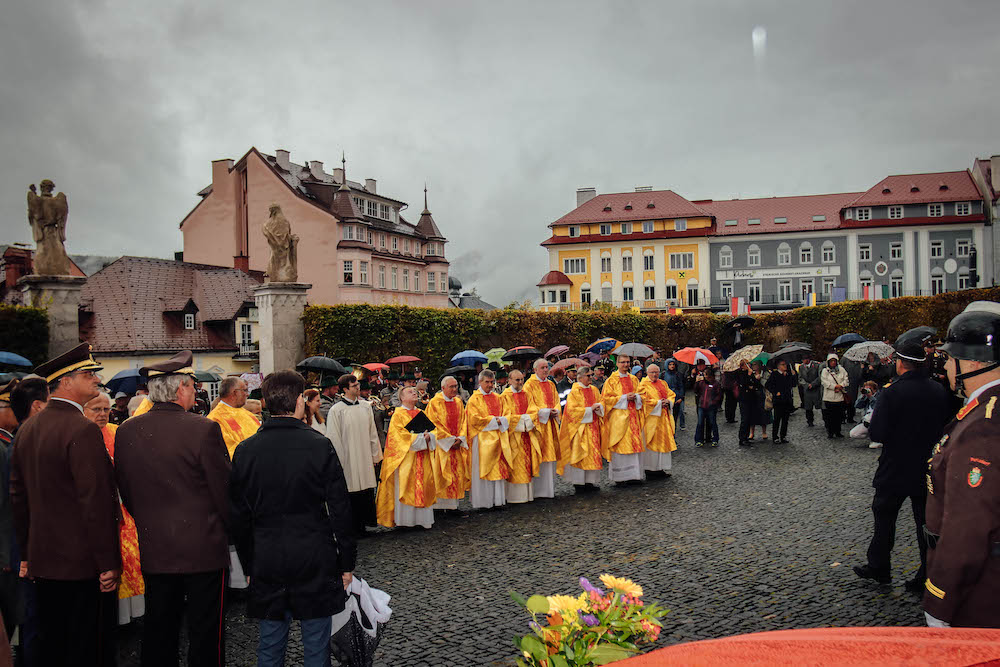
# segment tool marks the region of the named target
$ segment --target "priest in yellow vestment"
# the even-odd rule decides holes
[[[434,460],[438,481],[437,492],[438,500],[433,509],[452,510],[457,509],[459,500],[463,499],[470,486],[470,453],[466,435],[466,423],[465,408],[459,393],[458,379],[453,376],[445,376],[441,382],[441,390],[429,402],[426,413],[436,427],[435,434],[436,446]]]
[[[223,379],[220,385],[220,400],[217,406],[206,416],[220,425],[222,434],[231,460],[236,448],[242,441],[255,434],[260,427],[260,423],[254,415],[244,408],[248,395],[247,383],[239,377],[230,376]]]
[[[466,409],[467,440],[471,451],[471,483],[470,500],[474,508],[488,508],[504,505],[506,501],[505,482],[510,476],[510,462],[512,458],[508,434],[509,421],[503,414],[501,397],[494,393],[495,375],[491,370],[482,370],[478,376],[479,386],[470,397]]]
[[[503,414],[508,420],[509,424],[508,434],[511,452],[511,471],[506,487],[506,500],[510,503],[525,503],[533,500],[533,479],[538,476],[541,454],[540,440],[536,423],[538,409],[534,405],[529,394],[524,389],[524,374],[517,369],[509,373],[509,385],[501,395]]]
[[[543,358],[535,360],[533,367],[534,372],[524,384],[524,390],[528,393],[538,412],[536,421],[541,453],[541,461],[538,474],[533,483],[533,496],[538,497],[554,498],[554,482],[560,457],[559,420],[561,409],[559,394],[555,384],[549,378],[549,362]]]
[[[607,378],[602,393],[602,399],[606,412],[604,428],[604,457],[610,461],[609,478],[615,482],[638,480],[644,480],[641,455],[644,450],[642,398],[639,392],[639,380],[629,372],[631,358],[620,354],[617,359],[617,371]]]
[[[646,472],[663,472],[669,475],[672,467],[671,452],[676,450],[675,435],[675,427],[672,412],[675,394],[665,382],[660,379],[660,366],[652,362],[646,369],[646,375],[639,384],[640,391],[643,401],[645,444],[645,450],[642,455],[643,467]]]
[[[438,498],[433,458],[435,441],[433,432],[411,433],[406,427],[412,419],[422,412],[416,405],[418,393],[415,387],[402,387],[399,393],[400,406],[394,410],[388,429],[376,502],[378,523],[386,527],[419,525],[429,529],[433,524],[433,506]]]
[[[598,389],[592,385],[593,371],[589,366],[582,366],[577,369],[577,380],[568,395],[560,429],[560,447],[563,457],[560,461],[560,472],[567,481],[574,484],[578,492],[598,487],[604,462],[602,445],[605,409]]]

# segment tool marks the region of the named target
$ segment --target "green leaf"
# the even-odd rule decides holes
[[[553,667],[569,667],[569,663],[568,663],[566,658],[557,654],[553,654],[555,655],[549,656],[549,660]]]
[[[512,589],[509,593],[512,599],[518,604],[522,607],[526,607],[527,603],[524,597]]]
[[[535,636],[529,635],[522,638],[521,643],[521,649],[527,652],[540,661],[546,660],[548,656],[547,650],[545,644]]]
[[[590,659],[594,665],[603,665],[623,659],[629,656],[631,652],[623,648],[610,644],[603,644],[594,648],[589,654]]]
[[[525,604],[528,610],[534,613],[543,614],[548,614],[550,606],[547,599],[545,596],[537,595],[533,595],[528,598]]]

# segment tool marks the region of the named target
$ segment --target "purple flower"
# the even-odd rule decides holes
[[[588,592],[597,592],[600,596],[604,594],[603,590],[595,587],[584,577],[579,577],[579,583],[582,589]]]
[[[588,626],[592,627],[598,625],[599,622],[595,615],[589,614],[585,614],[580,611],[580,617],[582,622]]]

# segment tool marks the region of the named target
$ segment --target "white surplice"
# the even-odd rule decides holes
[[[498,480],[494,481],[484,480],[480,477],[479,435],[473,438],[471,445],[472,456],[470,500],[474,508],[480,509],[501,506],[506,503],[505,480]],[[493,417],[482,431],[502,430],[507,431],[507,419],[503,417]]]
[[[356,403],[350,403],[344,400],[331,407],[327,417],[326,434],[332,443],[342,466],[349,493],[376,487],[375,463],[382,461],[382,450],[374,420],[374,414],[369,402],[362,400]]]

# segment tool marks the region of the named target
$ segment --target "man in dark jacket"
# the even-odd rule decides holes
[[[135,520],[138,533],[141,568],[145,583],[146,612],[143,624],[142,665],[177,665],[181,619],[187,615],[188,664],[225,666],[223,609],[226,572],[230,563],[227,530],[229,512],[228,483],[231,464],[219,424],[189,411],[196,401],[191,351],[182,351],[167,361],[140,369],[141,374],[148,378],[149,398],[154,404],[147,414],[130,418],[116,430],[115,465],[122,501]]]
[[[822,389],[820,375],[823,366],[813,359],[812,351],[808,351],[803,354],[803,360],[798,369],[798,381],[802,405],[808,427],[814,427],[814,409],[823,409],[822,396]]]
[[[662,378],[674,393],[675,398],[672,410],[675,425],[682,430],[686,430],[684,413],[685,379],[678,367],[678,362],[672,358],[666,360],[666,369]]]
[[[298,373],[290,370],[274,372],[265,379],[261,390],[272,415],[255,434],[239,445],[234,453],[230,486],[234,539],[241,561],[251,576],[247,616],[260,619],[259,665],[283,665],[290,619],[300,620],[305,667],[328,666],[332,615],[344,609],[346,599],[345,588],[350,584],[356,559],[347,486],[341,464],[330,441],[302,422],[304,381]]]
[[[909,498],[915,520],[921,565],[914,578],[906,583],[907,591],[918,592],[923,591],[926,568],[926,542],[923,530],[925,519],[926,489],[925,476],[932,447],[938,441],[949,418],[947,393],[940,384],[930,379],[921,370],[926,358],[920,337],[906,332],[894,342],[898,379],[880,393],[870,424],[869,433],[871,440],[884,443],[872,485],[875,491],[872,507],[874,518],[874,533],[867,552],[867,564],[852,568],[858,576],[885,584],[891,583],[890,556],[894,544],[897,515],[903,503]]]

